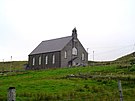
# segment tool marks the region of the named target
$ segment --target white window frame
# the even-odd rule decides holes
[[[78,51],[77,53],[77,48],[73,47],[72,51],[72,55],[77,55]]]
[[[41,59],[42,61],[41,56],[39,56],[39,62],[38,60],[39,64],[40,66],[41,64]]]
[[[33,67],[35,64],[35,57],[33,57],[32,62]]]
[[[45,56],[45,64],[48,64],[48,56]]]
[[[52,64],[55,64],[55,55],[53,53],[52,60]]]
[[[67,56],[67,51],[65,51],[64,53],[64,57],[66,60]]]

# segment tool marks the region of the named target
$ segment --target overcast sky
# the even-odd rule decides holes
[[[130,53],[135,51],[135,0],[0,0],[0,61],[9,61],[11,56],[13,57],[13,60],[28,60],[28,56],[33,49],[42,41],[66,36],[70,36],[72,34],[72,30],[75,26],[77,29],[78,37],[81,42],[84,46],[87,51],[88,47],[89,60],[93,60],[93,54],[94,56],[94,60],[102,61],[105,60],[113,60],[122,56]],[[94,50],[94,55],[93,53]]]

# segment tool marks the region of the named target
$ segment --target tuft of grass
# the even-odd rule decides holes
[[[134,65],[128,70],[132,72],[135,71],[135,65]]]

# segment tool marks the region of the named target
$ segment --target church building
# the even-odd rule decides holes
[[[38,69],[55,68],[69,67],[76,66],[86,66],[88,63],[88,54],[83,46],[77,37],[77,31],[75,27],[72,31],[72,35],[70,36],[58,38],[49,40],[43,41],[30,53],[28,57],[29,57],[28,62],[28,68],[31,69]]]

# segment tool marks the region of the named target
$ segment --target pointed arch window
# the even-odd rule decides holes
[[[52,60],[52,64],[55,64],[55,55],[53,54]]]
[[[41,65],[41,56],[39,56],[39,65]]]
[[[82,60],[85,60],[85,55],[86,54],[82,53]]]
[[[65,51],[64,56],[65,60],[67,57],[67,51]]]
[[[48,56],[45,56],[45,64],[48,64]]]
[[[72,54],[75,55],[77,55],[77,48],[74,47],[72,50]]]
[[[33,67],[35,64],[35,57],[33,57],[32,62]]]
[[[55,64],[55,55],[53,55],[52,60],[52,64]]]

